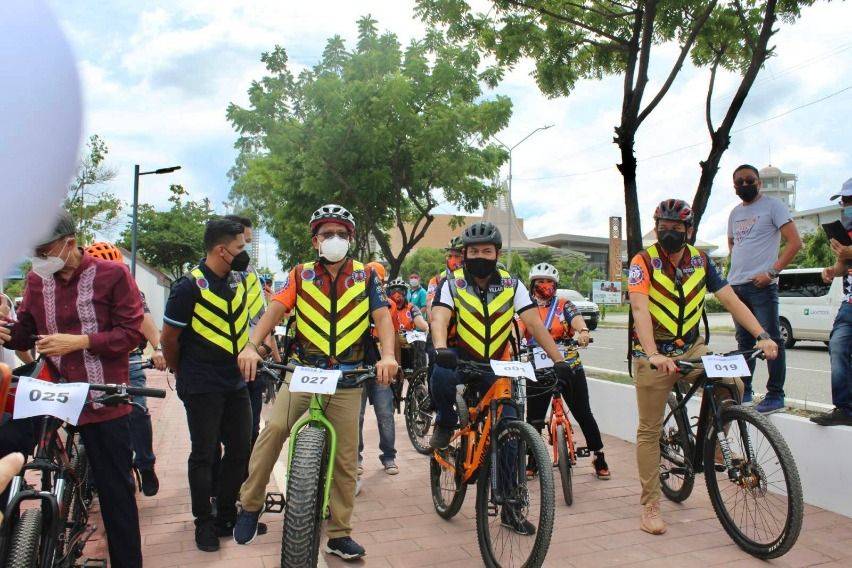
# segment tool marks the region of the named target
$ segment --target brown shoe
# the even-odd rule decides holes
[[[641,530],[654,535],[660,535],[665,533],[667,529],[666,525],[661,516],[660,511],[660,507],[658,501],[644,506],[641,518],[640,526]]]

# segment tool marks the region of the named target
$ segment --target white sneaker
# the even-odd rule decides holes
[[[356,497],[360,494],[362,486],[362,480],[360,476],[358,476],[356,480],[355,495]]]

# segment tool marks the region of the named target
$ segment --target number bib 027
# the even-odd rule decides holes
[[[289,388],[290,392],[307,392],[317,394],[334,394],[336,390],[338,382],[342,375],[340,370],[325,369],[297,366],[290,378]]]
[[[37,416],[52,416],[76,426],[85,403],[89,390],[89,385],[85,383],[52,383],[29,377],[20,377],[16,391],[13,419],[19,419]]]
[[[701,357],[707,377],[714,378],[733,378],[747,376],[750,374],[747,364],[742,354],[725,356],[719,355],[706,355]]]

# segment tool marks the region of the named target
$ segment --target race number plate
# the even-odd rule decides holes
[[[321,369],[308,367],[296,366],[294,371],[290,379],[289,388],[290,392],[306,392],[318,394],[334,394],[336,390],[337,384],[342,375],[340,370]]]
[[[417,330],[413,331],[409,331],[405,333],[406,341],[410,344],[417,342],[425,342],[427,338],[427,333]]]
[[[500,377],[515,377],[517,378],[524,377],[534,382],[536,381],[534,369],[531,363],[527,362],[490,360],[490,365],[495,374]]]
[[[14,419],[20,419],[29,417],[49,415],[76,426],[84,405],[89,391],[89,385],[85,383],[52,383],[28,377],[20,377],[15,396]]]
[[[705,370],[707,376],[713,378],[723,378],[748,376],[750,373],[745,360],[742,354],[728,356],[716,355],[706,355],[701,357]]]
[[[537,347],[533,349],[533,353],[535,368],[540,369],[550,368],[554,366],[554,363],[546,353],[541,347]]]

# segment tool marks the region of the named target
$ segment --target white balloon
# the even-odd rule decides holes
[[[81,134],[82,111],[79,78],[71,48],[52,13],[43,0],[1,0],[0,5],[0,127],[0,194],[2,206],[2,233],[0,237],[0,271],[4,274],[17,261],[31,254],[32,246],[52,230],[61,203],[77,163]]]

